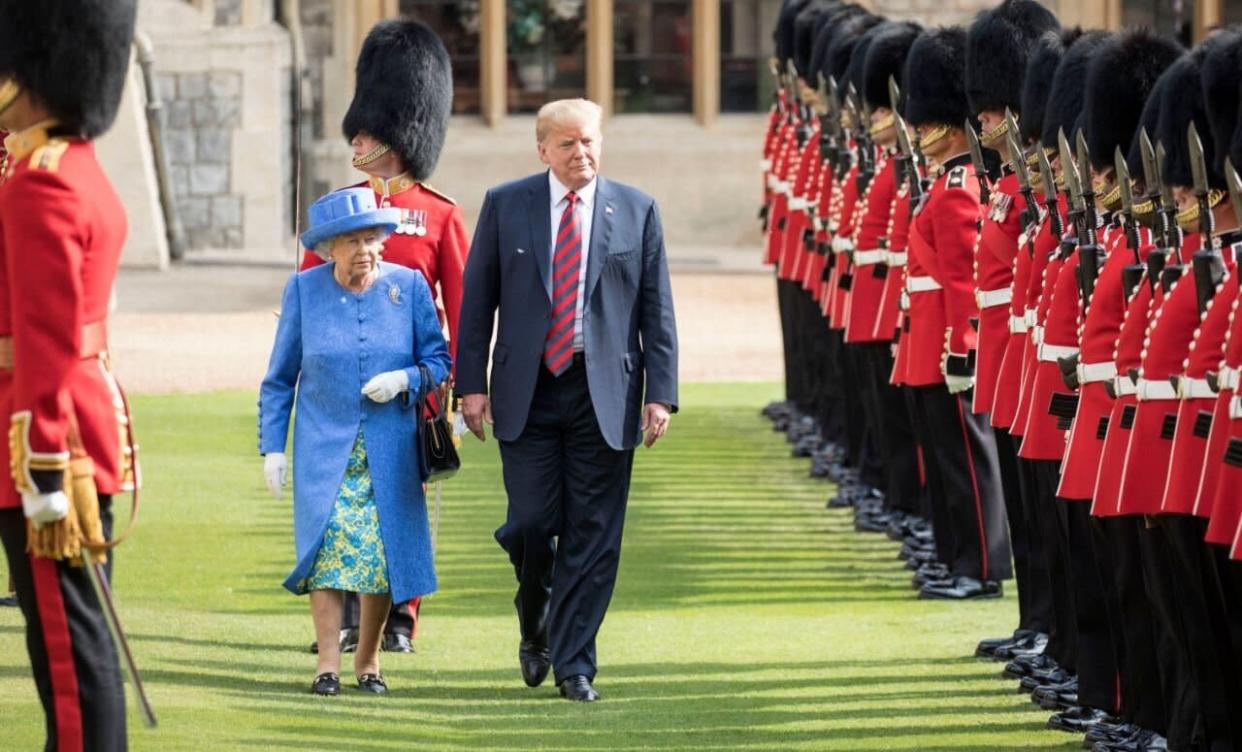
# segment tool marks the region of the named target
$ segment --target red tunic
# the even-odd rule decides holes
[[[776,137],[776,143],[769,183],[772,188],[772,199],[770,203],[764,260],[766,264],[776,266],[780,261],[785,225],[787,221],[789,191],[786,188],[797,153],[795,131],[795,123],[786,123]]]
[[[800,277],[803,289],[815,299],[822,277],[826,255],[819,252],[820,243],[825,242],[826,233],[822,225],[822,217],[825,212],[821,209],[825,204],[825,185],[831,186],[830,173],[830,165],[816,156],[817,163],[807,191],[808,210],[814,231],[815,251],[806,253]],[[816,230],[815,225],[820,226]]]
[[[1025,293],[1024,320],[1028,330],[1022,353],[1020,391],[1012,431],[1016,435],[1024,435],[1029,421],[1037,359],[1038,314],[1042,297],[1047,268],[1059,245],[1059,239],[1053,235],[1051,223],[1046,217],[1036,233],[1033,256]]]
[[[1242,436],[1242,421],[1230,417],[1230,405],[1238,390],[1226,387],[1221,389],[1214,411],[1212,425],[1205,454],[1202,480],[1198,495],[1197,507],[1210,515],[1206,538],[1209,542],[1225,545],[1232,544],[1242,516],[1242,469],[1225,464],[1223,459],[1231,439]],[[1242,367],[1242,292],[1237,292],[1229,316],[1224,365],[1234,370]]]
[[[862,200],[862,209],[856,213],[860,218],[855,238],[853,281],[849,296],[849,308],[845,337],[846,343],[856,343],[891,340],[891,335],[877,337],[876,332],[881,300],[886,289],[889,272],[886,262],[889,236],[893,222],[892,212],[896,201],[896,161],[882,154],[874,176]]]
[[[807,252],[803,240],[804,231],[811,227],[810,209],[813,198],[812,191],[814,179],[817,175],[820,162],[817,131],[813,129],[802,149],[797,162],[798,166],[792,183],[787,225],[785,230],[781,254],[780,273],[782,279],[801,281]]]
[[[845,327],[848,310],[847,306],[849,291],[841,286],[843,278],[852,280],[852,271],[849,267],[849,259],[844,251],[836,252],[833,271],[827,290],[827,313],[831,327],[842,331]],[[836,232],[834,244],[838,247],[853,243],[854,214],[859,202],[857,179],[859,168],[856,163],[848,172],[839,191],[840,198],[835,219]]]
[[[894,198],[891,213],[891,224],[889,232],[889,249],[887,264],[889,268],[872,335],[875,341],[895,341],[900,323],[900,305],[901,293],[905,284],[905,272],[910,216],[908,187],[904,183]]]
[[[46,122],[8,137],[9,178],[0,177],[0,254],[4,261],[0,279],[0,337],[12,337],[13,369],[0,370],[0,403],[10,420],[10,438],[3,451],[14,482],[1,485],[0,508],[20,507],[20,491],[47,493],[61,489],[70,458],[70,423],[75,421],[85,454],[93,462],[97,492],[110,495],[133,488],[136,478],[127,442],[128,421],[121,391],[111,373],[106,352],[105,326],[127,226],[124,207],[97,160],[92,143],[49,137]]]
[[[977,315],[973,269],[974,249],[978,234],[979,188],[967,155],[946,161],[942,174],[933,182],[924,204],[914,218],[909,236],[909,268],[908,289],[916,287],[918,278],[930,277],[940,289],[910,292],[910,350],[906,373],[906,381],[914,386],[944,383],[943,360],[947,354],[966,355],[974,348],[976,334],[970,320]]]
[[[1020,399],[1022,375],[1022,359],[1027,347],[1029,333],[1025,318],[1025,292],[1029,283],[1033,259],[1025,231],[1018,237],[1017,252],[1014,261],[1013,281],[1012,286],[1013,292],[1009,310],[1009,334],[997,377],[991,413],[991,422],[994,427],[1007,429],[1015,435],[1021,436],[1021,427],[1015,425]]]
[[[991,199],[983,218],[975,266],[976,285],[980,292],[979,333],[972,411],[978,415],[992,410],[1002,363],[1010,336],[1009,327],[1014,275],[1013,260],[1017,253],[1017,242],[1022,230],[1021,216],[1026,204],[1019,194],[1018,179],[1008,170],[992,188]]]
[[[1049,411],[1054,394],[1064,394],[1068,391],[1063,382],[1059,364],[1052,358],[1064,356],[1078,348],[1078,325],[1081,303],[1077,281],[1078,253],[1076,248],[1066,259],[1059,252],[1049,262],[1044,272],[1044,281],[1036,316],[1040,332],[1033,369],[1027,420],[1019,456],[1029,459],[1059,461],[1063,459],[1066,447],[1066,430],[1059,427],[1063,423]]]
[[[1105,233],[1103,244],[1107,250],[1107,259],[1097,278],[1090,304],[1085,310],[1080,335],[1080,386],[1078,409],[1069,434],[1057,496],[1069,499],[1089,499],[1093,496],[1104,443],[1100,429],[1102,420],[1106,422],[1113,406],[1113,400],[1108,394],[1106,384],[1116,373],[1113,361],[1118,335],[1125,315],[1126,305],[1123,277],[1123,269],[1134,261],[1134,254],[1127,244],[1124,231],[1117,227]]]

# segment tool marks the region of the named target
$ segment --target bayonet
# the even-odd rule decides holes
[[[1159,193],[1163,226],[1165,230],[1164,246],[1169,249],[1174,249],[1180,247],[1180,232],[1175,220],[1177,211],[1172,189],[1163,178],[1162,169],[1159,175]],[[1158,169],[1162,167],[1167,158],[1166,151],[1162,143],[1157,141],[1155,150]]]
[[[1106,255],[1104,250],[1098,243],[1096,231],[1096,221],[1095,198],[1089,150],[1081,128],[1076,134],[1077,159],[1079,183],[1078,187],[1083,206],[1083,227],[1085,231],[1080,239],[1078,275],[1084,305],[1089,304],[1094,290],[1094,286],[1104,263]]]
[[[1066,228],[1074,228],[1074,237],[1070,238],[1067,234],[1060,237],[1060,257],[1067,260],[1077,246],[1086,237],[1082,227],[1083,211],[1083,202],[1081,192],[1081,183],[1069,142],[1063,129],[1058,131],[1058,155],[1064,189],[1067,196]]]
[[[1022,150],[1019,144],[1016,129],[1010,128],[1006,135],[1008,141],[1010,157],[1010,162],[1018,179],[1020,192],[1023,197],[1025,204],[1023,223],[1024,228],[1035,223],[1038,217],[1038,212],[1034,198],[1034,189]],[[1012,118],[1012,114],[1007,112],[1007,118]]]
[[[910,206],[915,207],[922,194],[922,187],[918,169],[917,157],[912,144],[907,126],[904,120],[900,115],[895,113],[898,144],[903,156],[907,161],[907,179],[909,184]]]
[[[1139,254],[1139,235],[1134,212],[1134,204],[1133,187],[1128,168],[1128,164],[1120,146],[1116,146],[1114,156],[1114,168],[1120,191],[1127,243],[1134,254],[1136,264],[1142,262]]]
[[[964,130],[967,136],[970,154],[974,167],[980,191],[980,203],[984,205],[988,204],[990,200],[990,190],[989,186],[991,179],[983,156],[982,149],[978,136],[969,119],[963,122]]]
[[[1037,157],[1039,162],[1040,176],[1043,187],[1045,205],[1048,211],[1052,229],[1055,237],[1060,238],[1064,231],[1058,204],[1057,192],[1051,166],[1045,151],[1037,146]]]
[[[1202,144],[1193,120],[1189,125],[1187,134],[1194,193],[1197,199],[1199,211],[1199,225],[1202,236],[1201,249],[1205,250],[1211,248],[1214,225],[1209,194],[1207,170]]]

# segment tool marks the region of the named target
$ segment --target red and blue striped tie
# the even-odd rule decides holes
[[[553,375],[560,376],[572,362],[575,321],[578,296],[579,276],[582,254],[582,243],[581,230],[575,209],[578,196],[572,191],[565,196],[567,204],[562,214],[556,239],[552,270],[553,275],[551,324],[545,341],[544,364]]]

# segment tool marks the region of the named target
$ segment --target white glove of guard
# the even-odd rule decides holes
[[[285,453],[272,452],[265,455],[264,460],[264,473],[267,486],[274,499],[281,499],[283,492],[283,488],[286,483],[288,465]]]
[[[69,499],[63,491],[58,491],[46,494],[36,493],[22,493],[22,503],[25,516],[30,519],[36,529],[40,528],[45,524],[58,521],[66,517],[69,507]]]
[[[408,374],[402,370],[395,370],[378,374],[367,382],[361,390],[363,395],[378,403],[387,403],[409,388],[409,381]]]
[[[955,395],[965,391],[973,387],[974,383],[974,376],[965,376],[945,375],[945,382],[949,393]]]

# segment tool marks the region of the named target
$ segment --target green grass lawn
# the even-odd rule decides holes
[[[314,698],[306,692],[315,664],[305,648],[313,637],[307,603],[280,588],[293,556],[289,501],[273,501],[265,491],[255,445],[254,394],[238,393],[134,399],[146,484],[140,528],[120,550],[115,581],[120,607],[161,722],[157,730],[142,729],[131,703],[131,747],[140,750],[323,749],[684,749],[964,750],[1075,749],[1078,738],[1042,729],[1046,716],[999,676],[999,665],[970,658],[976,639],[1006,633],[1015,624],[1015,599],[957,605],[916,601],[891,540],[853,533],[848,512],[823,509],[830,486],[807,478],[806,461],[790,460],[787,446],[757,411],[777,391],[773,385],[687,386],[670,434],[656,449],[638,451],[618,588],[599,642],[601,704],[573,705],[558,699],[554,685],[527,690],[517,671],[512,569],[490,535],[505,515],[496,444],[467,441],[463,471],[446,485],[438,557],[441,591],[425,605],[415,654],[383,657],[391,695]],[[15,609],[2,609],[0,621],[0,748],[32,751],[42,743],[42,723]]]

